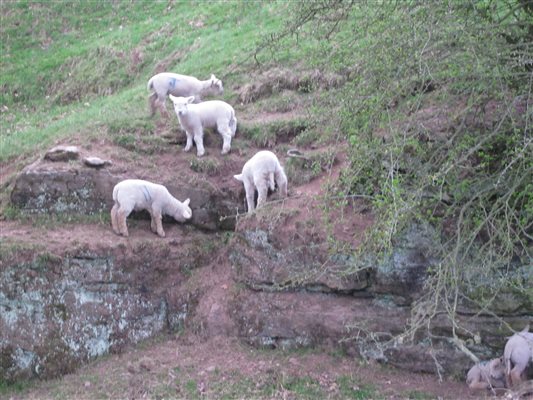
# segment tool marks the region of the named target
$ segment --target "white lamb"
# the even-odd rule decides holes
[[[237,126],[237,121],[233,107],[225,102],[218,100],[207,101],[193,105],[194,100],[194,96],[188,97],[177,97],[170,95],[172,101],[181,126],[186,131],[187,139],[186,145],[184,151],[188,151],[193,147],[193,138],[197,148],[197,156],[200,157],[204,155],[205,151],[203,144],[203,133],[204,128],[216,128],[224,140],[221,154],[225,154],[229,152],[231,147],[231,141],[235,134]]]
[[[469,388],[473,390],[481,390],[503,388],[505,387],[505,365],[502,357],[495,359],[493,359],[487,362],[481,362],[476,364],[468,371],[466,381]]]
[[[242,174],[234,175],[234,178],[243,182],[245,190],[248,209],[248,213],[252,213],[255,208],[254,203],[255,190],[257,189],[258,193],[258,197],[257,208],[260,208],[266,201],[269,187],[273,191],[277,185],[283,198],[287,196],[287,178],[283,169],[278,159],[275,154],[269,151],[259,151],[249,160],[245,164],[242,170]]]
[[[202,81],[194,77],[190,76],[166,72],[162,72],[152,77],[148,82],[148,90],[154,91],[149,99],[151,110],[151,116],[153,116],[157,107],[159,107],[161,114],[168,115],[166,108],[166,103],[167,95],[171,94],[175,96],[195,96],[195,102],[199,102],[204,95],[217,95],[223,93],[223,86],[221,80],[216,78],[212,73],[210,79]]]
[[[528,326],[520,332],[516,333],[509,338],[504,349],[504,359],[506,371],[506,378],[507,386],[510,388],[520,383],[524,379],[527,366],[533,361],[533,333],[529,332],[529,326]]]
[[[116,234],[120,235],[129,236],[126,220],[130,213],[134,210],[146,210],[150,213],[151,219],[151,230],[160,236],[165,238],[165,233],[162,226],[162,214],[169,215],[179,222],[183,222],[192,217],[192,211],[189,205],[190,199],[181,202],[172,196],[164,186],[143,180],[135,179],[127,179],[116,184],[113,190],[113,195],[114,205],[111,211],[111,216],[112,228]]]

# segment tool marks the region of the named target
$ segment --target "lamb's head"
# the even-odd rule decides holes
[[[489,371],[490,377],[496,380],[504,379],[505,373],[505,364],[502,356],[498,358],[494,359],[489,362]]]
[[[195,96],[185,97],[177,97],[170,94],[169,96],[171,100],[173,103],[175,111],[178,116],[182,116],[186,115],[188,111],[187,106],[195,101]]]
[[[216,95],[224,93],[223,92],[223,85],[221,80],[216,78],[214,74],[212,74],[210,80],[211,82],[210,89],[212,93],[212,94]]]
[[[188,198],[177,207],[173,215],[172,215],[175,220],[179,222],[184,222],[192,217],[192,211],[190,207],[189,208],[190,199]]]

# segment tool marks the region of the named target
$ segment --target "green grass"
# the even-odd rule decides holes
[[[19,381],[12,383],[7,382],[0,378],[0,396],[6,395],[6,398],[10,398],[12,395],[16,395],[25,391],[29,389],[33,385],[29,382],[25,381]]]
[[[203,79],[214,73],[223,79],[227,89],[233,79],[242,81],[243,65],[252,63],[251,53],[260,37],[280,27],[280,14],[287,5],[264,2],[202,2],[190,1],[173,3],[170,7],[161,2],[116,2],[87,2],[83,1],[38,3],[20,1],[2,3],[0,78],[2,117],[0,124],[0,163],[5,162],[21,154],[27,155],[47,147],[57,139],[80,135],[105,135],[107,126],[117,127],[129,125],[128,119],[138,120],[147,117],[147,94],[146,83],[158,64],[167,70],[193,75]]]
[[[296,185],[304,184],[309,182],[321,175],[325,171],[330,171],[335,161],[335,151],[329,148],[328,150],[303,154],[307,159],[297,158],[287,158],[285,165],[285,170],[288,177],[289,181]]]
[[[0,261],[7,262],[14,257],[20,256],[22,254],[27,254],[31,256],[36,253],[45,250],[45,246],[41,244],[36,244],[24,242],[10,238],[0,239]]]
[[[428,393],[422,392],[417,390],[413,390],[405,393],[405,397],[409,399],[416,400],[428,400],[435,399],[435,396]]]
[[[342,398],[347,399],[365,400],[368,399],[377,399],[382,398],[377,389],[374,385],[370,384],[360,384],[359,382],[348,376],[342,376],[337,379],[337,383],[339,387],[339,391],[342,396]]]
[[[98,224],[106,226],[110,225],[110,214],[106,211],[98,212],[90,215],[86,214],[69,213],[61,214],[28,214],[17,208],[9,206],[4,211],[4,215],[7,220],[14,220],[33,225],[34,227],[47,228],[52,228],[66,224]]]
[[[214,175],[219,171],[220,167],[220,163],[216,159],[204,158],[192,158],[190,162],[190,169],[195,172],[204,173],[208,175]]]
[[[277,144],[289,142],[292,138],[296,137],[307,129],[310,123],[306,119],[297,118],[295,119],[291,119],[271,122],[269,123],[262,122],[252,123],[241,123],[239,126],[239,134],[243,137],[249,140],[257,146],[262,147],[273,147]]]

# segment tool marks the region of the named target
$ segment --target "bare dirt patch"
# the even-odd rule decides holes
[[[238,340],[220,336],[205,340],[192,335],[163,336],[157,340],[129,349],[122,354],[106,357],[80,369],[77,373],[62,378],[41,383],[23,393],[10,395],[10,399],[47,399],[70,398],[82,399],[103,398],[147,398],[151,399],[178,398],[184,399],[207,398],[308,399],[380,398],[393,399],[418,398],[469,399],[491,397],[469,392],[464,384],[451,381],[439,382],[435,376],[410,374],[373,363],[367,363],[325,348],[296,351],[272,351],[258,350],[241,344]]]

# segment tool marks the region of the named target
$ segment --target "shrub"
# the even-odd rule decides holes
[[[341,196],[369,195],[378,218],[363,246],[356,250],[362,255],[370,251],[383,259],[390,254],[396,237],[415,222],[430,223],[441,232],[441,241],[435,245],[440,263],[427,280],[424,294],[418,304],[424,318],[412,322],[415,330],[445,309],[456,327],[455,313],[460,302],[491,308],[498,293],[511,287],[516,294],[527,299],[528,280],[515,272],[530,263],[533,219],[533,195],[531,180],[533,169],[531,81],[533,62],[530,55],[533,36],[533,8],[529,2],[489,0],[475,3],[410,1],[406,2],[386,2],[377,7],[372,3],[328,1],[295,3],[282,31],[266,39],[257,50],[294,46],[310,49],[306,57],[308,64],[331,68],[350,76],[345,85],[334,93],[339,107],[339,132],[348,142],[349,166],[342,174],[336,189]],[[487,284],[479,296],[479,279]]]

